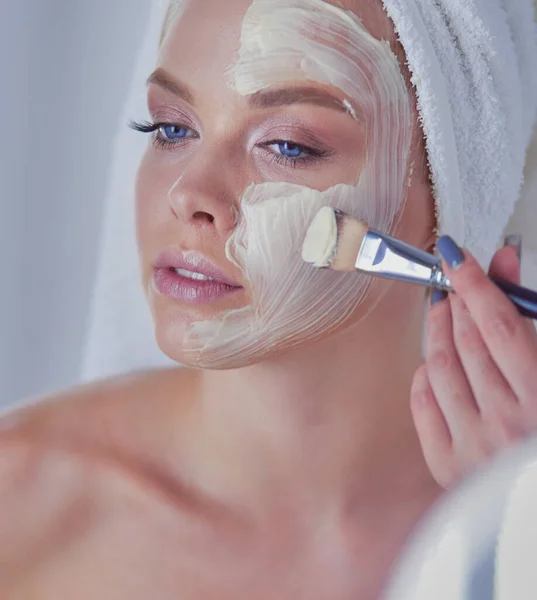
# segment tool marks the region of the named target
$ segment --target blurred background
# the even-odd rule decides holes
[[[0,177],[1,183],[0,244],[0,408],[27,396],[70,385],[81,379],[99,257],[98,247],[103,234],[105,205],[113,161],[114,141],[120,130],[126,126],[125,105],[151,10],[151,3],[146,0],[18,0],[0,2],[0,67],[2,86],[0,109],[3,119],[0,140]]]

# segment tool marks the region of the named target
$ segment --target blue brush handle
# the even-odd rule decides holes
[[[533,319],[537,319],[537,292],[512,283],[493,276],[489,276],[490,280],[492,281],[504,292],[517,308],[521,315]]]

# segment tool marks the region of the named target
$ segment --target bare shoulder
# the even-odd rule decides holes
[[[185,370],[167,369],[118,377],[69,390],[53,396],[33,401],[0,417],[0,592],[10,585],[6,578],[20,580],[20,570],[27,569],[30,563],[69,543],[67,538],[76,539],[108,519],[112,505],[134,503],[158,502],[166,496],[165,477],[161,475],[163,450],[157,441],[171,437],[162,432],[173,411],[177,416],[175,424],[180,426],[182,412],[194,398],[196,390],[196,373]]]
[[[79,510],[83,507],[80,502],[85,476],[82,462],[77,461],[64,452],[44,448],[14,431],[0,434],[0,597],[12,579],[17,578],[28,564],[32,557],[42,553],[46,544],[55,542],[57,538],[55,534],[67,515],[67,507],[76,512],[80,522],[89,516],[88,510]]]
[[[120,444],[125,437],[131,438],[140,426],[146,431],[167,419],[169,411],[179,412],[195,398],[197,386],[197,372],[188,369],[169,368],[151,370],[118,376],[75,387],[52,395],[29,400],[0,416],[0,445],[3,439],[31,439],[35,443],[48,443],[65,447],[75,444],[80,448],[87,446],[112,443]]]

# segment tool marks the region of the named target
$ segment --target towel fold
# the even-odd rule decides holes
[[[425,137],[437,208],[439,232],[448,234],[472,251],[484,267],[496,249],[521,194],[526,153],[531,139],[537,112],[537,33],[534,0],[383,0],[386,11],[393,22],[400,41],[405,51],[417,95],[419,111]],[[536,221],[525,225],[526,233],[535,235]]]

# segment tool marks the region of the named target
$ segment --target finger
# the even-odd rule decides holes
[[[519,234],[508,234],[504,239],[504,247],[509,246],[514,248],[516,252],[519,265],[521,264],[522,258],[522,236]]]
[[[461,361],[481,414],[482,432],[486,444],[496,448],[506,448],[520,440],[530,431],[528,420],[531,416],[522,410],[517,398],[490,355],[478,329],[462,299],[455,294],[451,297],[454,328],[454,340]],[[483,453],[483,448],[477,447],[477,457]]]
[[[489,269],[489,274],[498,277],[516,284],[520,284],[521,278],[521,271],[520,264],[518,260],[515,248],[507,246],[497,251],[492,260]]]
[[[518,400],[493,359],[468,309],[460,297],[455,294],[451,296],[451,302],[453,318],[453,333],[455,346],[472,392],[481,414],[487,422],[499,415],[511,415],[520,411],[520,406]]]
[[[489,274],[496,276],[516,284],[520,284],[521,280],[521,259],[522,245],[521,236],[517,235],[506,236],[505,246],[496,253],[492,260],[489,270]],[[524,319],[523,324],[536,344],[537,344],[537,331],[535,326],[535,322],[530,319]]]
[[[411,391],[411,412],[425,460],[428,467],[435,477],[439,477],[447,484],[451,477],[445,472],[445,466],[450,460],[452,452],[452,441],[448,426],[442,412],[437,403],[428,378],[427,365],[423,363],[414,374]]]
[[[534,401],[537,396],[537,378],[535,373],[537,361],[537,346],[524,324],[524,320],[502,291],[489,279],[475,259],[468,251],[462,252],[449,237],[443,236],[438,243],[438,248],[444,258],[443,266],[454,288],[469,310],[493,359],[518,398],[523,403]]]
[[[443,414],[450,431],[453,440],[462,439],[469,435],[479,423],[479,411],[457,353],[453,338],[451,304],[450,299],[446,299],[431,306],[427,320],[427,330],[425,355],[427,367],[428,379],[438,404]]]

